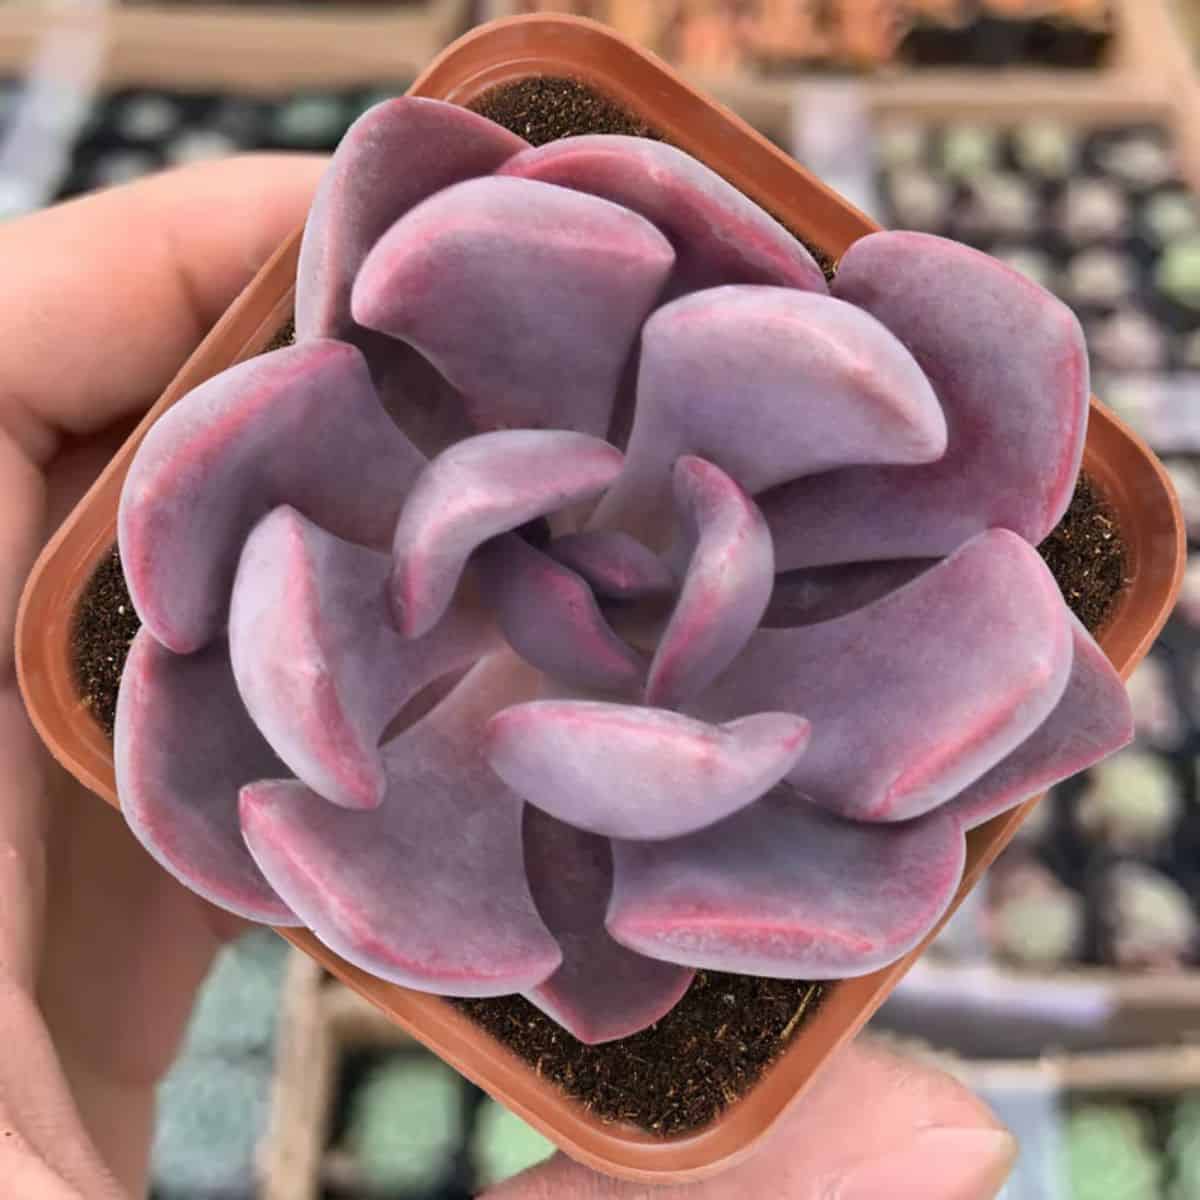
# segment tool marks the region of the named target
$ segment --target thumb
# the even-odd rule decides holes
[[[488,1192],[480,1200],[742,1200],[750,1196],[770,1200],[977,1200],[995,1200],[1016,1159],[1017,1144],[984,1105],[950,1077],[927,1064],[901,1057],[867,1040],[846,1049],[817,1080],[810,1092],[782,1121],[760,1150],[745,1162],[709,1181],[661,1188],[609,1180],[560,1155]]]

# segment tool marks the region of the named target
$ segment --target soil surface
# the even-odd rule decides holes
[[[677,1007],[656,1025],[628,1039],[596,1047],[584,1046],[521,997],[455,1002],[477,1022],[601,1118],[629,1123],[662,1135],[679,1135],[705,1126],[755,1083],[821,1001],[822,985],[702,972]],[[1068,514],[1040,549],[1071,608],[1093,632],[1106,621],[1126,579],[1125,552],[1113,516],[1086,476],[1081,476]],[[652,130],[595,92],[570,79],[540,78],[494,88],[473,105],[477,110],[537,145],[562,137],[597,132],[655,137]],[[75,633],[75,662],[82,698],[111,735],[122,666],[137,625],[115,547],[99,567],[82,601]],[[290,322],[268,348],[286,345],[293,339]],[[835,267],[830,257],[809,246],[830,277]]]
[[[566,137],[584,134],[614,134],[665,140],[645,123],[594,90],[572,79],[545,76],[528,78],[489,89],[468,107],[519,136],[535,147]]]
[[[1039,549],[1056,579],[1068,604],[1088,629],[1094,632],[1105,624],[1127,580],[1126,552],[1112,512],[1086,475],[1080,475],[1068,513]]]
[[[83,702],[108,734],[112,735],[120,680],[129,646],[141,625],[129,596],[117,549],[114,545],[96,570],[82,597],[74,631],[74,661],[77,681]]]
[[[551,1079],[602,1119],[627,1122],[663,1136],[677,1135],[703,1127],[752,1086],[807,1017],[819,1007],[823,985],[701,971],[682,1001],[655,1026],[620,1041],[598,1046],[584,1046],[522,997],[452,1001],[544,1076]]]

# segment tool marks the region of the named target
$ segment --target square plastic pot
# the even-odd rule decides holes
[[[666,1141],[630,1126],[600,1122],[444,1000],[373,979],[343,962],[304,931],[287,930],[289,938],[456,1068],[551,1138],[571,1156],[615,1177],[659,1183],[693,1180],[720,1172],[747,1154],[811,1082],[822,1065],[866,1023],[919,954],[920,949],[880,972],[829,986],[826,999],[756,1086],[704,1129]],[[599,25],[573,18],[541,16],[507,20],[477,29],[448,48],[417,81],[411,93],[466,104],[494,85],[536,75],[573,77],[605,94],[722,175],[808,241],[835,258],[876,226],[737,118],[685,84],[669,67]],[[299,233],[272,258],[205,339],[41,555],[26,588],[16,635],[20,684],[33,721],[54,756],[89,789],[117,805],[110,741],[81,701],[72,670],[72,628],[79,600],[95,568],[115,541],[119,493],[134,451],[156,417],[194,387],[230,365],[261,352],[291,315]],[[1185,560],[1184,532],[1176,498],[1159,462],[1133,432],[1093,401],[1083,466],[1117,515],[1128,550],[1130,580],[1099,640],[1117,669],[1126,677],[1154,641],[1173,604]],[[970,833],[960,901],[1009,841],[1029,808],[1027,804]]]

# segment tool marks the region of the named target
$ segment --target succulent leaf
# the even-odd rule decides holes
[[[942,455],[946,446],[946,423],[931,384],[906,347],[871,315],[843,301],[783,287],[727,286],[688,295],[658,310],[644,325],[637,405],[624,474],[599,507],[594,525],[628,530],[658,549],[663,543],[663,518],[669,511],[671,468],[680,454],[696,454],[719,466],[752,494],[793,479],[853,463],[925,463]]]
[[[804,719],[784,713],[758,713],[715,727],[669,711],[596,701],[538,700],[505,708],[492,719],[486,731],[486,753],[493,770],[534,805],[582,829],[616,838],[660,839],[680,836],[718,821],[753,801],[779,782],[805,750],[810,728]]]
[[[1070,677],[1060,700],[1048,717],[1024,742],[952,800],[948,806],[967,831],[1004,811],[1095,764],[1129,743],[1133,736],[1132,712],[1123,684],[1106,656],[1080,622],[1072,617],[1073,654]]]
[[[674,611],[659,641],[646,684],[645,703],[659,707],[677,707],[709,685],[737,656],[761,620],[772,591],[774,568],[773,546],[762,514],[748,495],[718,467],[692,455],[679,458],[674,470],[675,501],[689,557]]]
[[[383,412],[362,356],[352,346],[330,340],[312,340],[268,353],[230,368],[193,390],[154,425],[137,451],[121,495],[118,524],[122,562],[137,613],[156,638],[177,654],[197,651],[220,633],[228,613],[229,597],[243,541],[261,516],[287,502],[336,535],[365,544],[386,546],[406,492],[426,461]]]
[[[531,664],[557,680],[577,687],[607,691],[627,691],[644,677],[645,664],[641,657],[613,631],[588,585],[575,572],[531,546],[519,536],[510,534],[492,540],[480,548],[473,560],[480,577],[482,594],[494,609],[508,645]]]
[[[453,606],[433,629],[418,639],[403,639],[389,623],[386,590],[391,568],[389,556],[333,537],[289,507],[283,505],[261,520],[245,543],[233,589],[229,632],[231,660],[241,698],[249,713],[280,759],[307,785],[333,804],[360,809],[377,807],[387,787],[379,743],[385,730],[405,705],[424,688],[452,672],[466,667],[501,643],[489,614],[462,604]]]
[[[296,329],[298,338],[345,337],[354,330],[349,304],[354,281],[370,250],[400,217],[430,196],[454,184],[490,173],[528,145],[524,140],[464,108],[416,97],[404,97],[382,102],[359,117],[342,138],[315,195],[302,240],[297,280]]]
[[[394,224],[371,251],[354,285],[351,308],[356,322],[411,344],[464,395],[476,429],[568,429],[602,436],[608,429],[619,380],[642,323],[656,302],[675,261],[671,244],[646,219],[597,197],[523,179],[493,177],[463,183],[440,192]]]
[[[1066,511],[1081,461],[1089,398],[1089,372],[1082,331],[1074,314],[1051,294],[987,255],[953,242],[923,234],[886,231],[858,240],[841,259],[833,295],[873,315],[908,348],[931,382],[944,411],[949,433],[946,453],[935,461],[909,466],[854,466],[785,484],[760,499],[774,536],[780,570],[870,559],[942,556],[987,528],[1007,528],[1037,546]]]
[[[535,808],[527,807],[525,814],[525,859],[532,892],[541,916],[562,949],[562,965],[548,980],[526,993],[526,997],[583,1043],[595,1044],[625,1037],[651,1025],[671,1010],[686,991],[694,975],[692,970],[639,955],[612,940],[604,925],[612,884],[612,855],[608,840],[564,823]]]
[[[719,175],[684,152],[666,143],[619,135],[583,135],[522,151],[508,160],[497,173],[561,186],[607,199],[646,217],[669,238],[679,255],[671,288],[678,293],[731,283],[779,285],[824,294],[827,290],[824,275],[808,250],[782,226]]]
[[[895,960],[919,943],[945,911],[961,877],[966,846],[954,818],[940,811],[896,827],[844,821],[807,804],[788,788],[782,788],[725,821],[688,836],[661,842],[614,842],[614,890],[606,924],[614,939],[642,954],[699,968],[775,977],[812,979],[843,978],[865,974]]]
[[[247,919],[283,926],[301,923],[259,872],[242,839],[238,819],[238,791],[245,783],[279,774],[284,769],[239,703],[226,647],[218,642],[188,657],[170,653],[144,628],[134,639],[124,667],[114,735],[114,761],[123,814],[133,833],[162,867],[202,897]]]
[[[629,600],[668,593],[674,586],[674,576],[662,558],[631,536],[621,531],[594,530],[565,534],[547,544],[546,553],[582,577],[597,596],[606,599]]]
[[[484,541],[525,524],[535,518],[597,496],[621,470],[622,454],[599,438],[563,431],[514,430],[477,435],[448,449],[426,467],[415,482],[397,521],[393,538],[392,607],[397,626],[406,637],[419,637],[432,628],[448,605],[469,557]]]
[[[560,965],[561,952],[535,909],[524,870],[521,836],[522,801],[489,770],[481,750],[483,727],[514,676],[512,658],[484,660],[445,701],[383,750],[389,785],[383,804],[371,811],[346,813],[294,780],[265,781],[242,789],[240,810],[245,839],[264,876],[317,937],[346,960],[371,974],[406,986],[458,996],[493,996],[528,990],[548,978]]]
[[[888,561],[838,564],[824,567],[803,568],[776,575],[770,600],[762,621],[764,628],[778,628],[814,624],[846,615],[875,602],[904,586],[935,564],[937,560],[921,559],[903,559]]]
[[[810,626],[756,632],[732,667],[688,710],[708,721],[722,721],[742,712],[765,708],[802,713],[813,723],[812,742],[787,779],[811,801],[845,817],[870,821],[905,821],[943,804],[1016,748],[1050,715],[1066,687],[1073,652],[1069,613],[1046,566],[1032,547],[1008,531],[992,530],[976,538],[905,587],[848,616]],[[988,629],[989,639],[981,645],[979,630]]]

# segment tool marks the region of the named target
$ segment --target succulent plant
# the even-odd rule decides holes
[[[1053,872],[1038,862],[1019,858],[1013,861],[1003,860],[993,873],[989,883],[987,927],[993,951],[1000,958],[1029,967],[1049,968],[1076,958],[1082,947],[1086,918],[1083,898],[1061,883]]]
[[[554,1144],[505,1107],[488,1099],[480,1108],[471,1142],[477,1175],[476,1183],[479,1188],[493,1187],[550,1157],[555,1149]]]
[[[913,949],[946,911],[963,873],[964,831],[1113,751],[1131,736],[1126,694],[1102,652],[1070,613],[1035,547],[1062,517],[1076,481],[1087,420],[1088,371],[1079,323],[1059,301],[993,259],[943,239],[901,232],[865,236],[844,254],[832,288],[806,249],[773,219],[697,161],[667,144],[616,136],[581,136],[534,149],[486,119],[447,103],[405,98],[371,109],[346,135],[318,191],[300,251],[295,344],[230,367],[169,409],[138,448],[118,513],[121,556],[143,626],[124,669],[114,738],[118,785],[128,822],[157,859],[207,899],[254,920],[307,927],[344,958],[384,980],[458,997],[523,993],[582,1040],[610,1040],[652,1024],[676,1003],[698,968],[810,980],[864,974]]]
[[[1188,1200],[1200,1194],[1200,1092],[1194,1092],[1187,1095],[1176,1104],[1171,1115],[1168,1139],[1168,1151],[1171,1179],[1170,1200]]]
[[[1107,871],[1101,885],[1101,911],[1104,936],[1109,956],[1116,965],[1131,968],[1178,969],[1194,958],[1200,934],[1200,923],[1187,890],[1161,871],[1138,862],[1121,862]]]
[[[170,1200],[202,1196],[216,1200],[245,1200],[255,1194],[259,1182],[256,1174],[258,1146],[266,1131],[271,1083],[270,1065],[263,1057],[234,1061],[218,1057],[181,1057],[160,1086],[151,1158],[151,1174],[156,1194]]]
[[[1194,626],[1200,626],[1200,558],[1193,557],[1189,561],[1185,570],[1176,612]]]
[[[254,929],[221,951],[198,994],[185,1037],[184,1052],[192,1054],[219,1054],[233,1057],[253,1053],[266,1053],[271,1049],[277,1024],[288,945],[271,931]]]
[[[1182,792],[1168,764],[1159,754],[1128,748],[1092,770],[1086,788],[1080,797],[1076,815],[1080,827],[1097,840],[1118,851],[1149,853],[1157,849],[1172,833],[1182,817],[1184,802]]]
[[[1066,1131],[1068,1194],[1072,1200],[1163,1200],[1163,1163],[1152,1142],[1150,1125],[1145,1115],[1130,1106],[1112,1103],[1092,1103],[1080,1106],[1068,1116]]]
[[[984,126],[966,123],[949,126],[943,133],[942,162],[945,173],[953,177],[967,180],[992,170],[999,158],[1000,134],[998,130]]]
[[[1051,790],[1033,807],[1015,833],[1013,839],[1013,845],[1035,846],[1048,838],[1052,833],[1060,808],[1060,798],[1056,792]]]
[[[436,1190],[449,1178],[463,1133],[464,1095],[460,1076],[436,1059],[401,1057],[374,1068],[352,1098],[346,1140],[358,1166],[361,1190],[370,1195],[422,1194]]]
[[[1051,180],[1060,180],[1068,177],[1076,167],[1079,155],[1079,136],[1067,126],[1053,120],[1044,119],[1029,121],[1017,128],[1013,135],[1013,150],[1018,165],[1021,169]]]
[[[1144,743],[1163,750],[1177,749],[1187,736],[1188,727],[1176,698],[1170,668],[1167,662],[1155,653],[1142,660],[1132,673],[1128,682],[1127,690],[1134,718],[1136,736],[1139,744]]]

